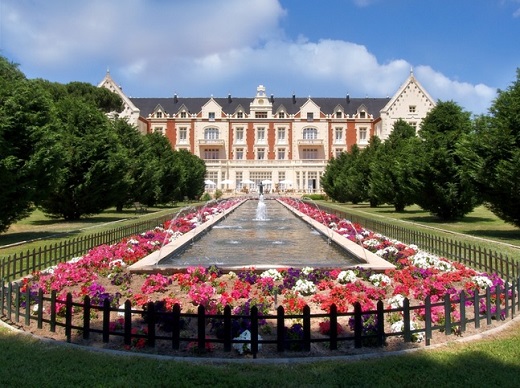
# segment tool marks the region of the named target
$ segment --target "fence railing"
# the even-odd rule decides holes
[[[384,309],[382,300],[378,302],[376,310],[362,311],[360,304],[356,301],[353,312],[338,313],[335,305],[331,305],[329,313],[311,314],[309,306],[304,306],[302,314],[286,314],[283,306],[279,306],[273,315],[262,315],[254,305],[248,315],[232,315],[230,305],[226,306],[222,314],[208,314],[203,305],[199,306],[196,313],[182,313],[179,304],[175,304],[170,312],[157,308],[153,302],[149,302],[144,310],[133,309],[128,299],[122,308],[112,307],[108,298],[99,305],[93,304],[87,295],[81,303],[73,301],[71,292],[64,300],[56,298],[56,290],[46,297],[41,289],[36,296],[27,288],[24,292],[18,283],[3,284],[1,294],[1,314],[5,320],[27,326],[34,324],[39,329],[46,329],[55,334],[58,330],[66,342],[79,342],[89,340],[129,347],[143,347],[156,348],[159,342],[166,342],[173,351],[190,349],[198,354],[205,353],[218,343],[224,352],[230,352],[235,344],[244,344],[255,358],[262,345],[276,345],[272,350],[279,353],[288,350],[310,351],[312,343],[327,343],[330,350],[336,350],[343,343],[353,343],[354,348],[382,346],[389,337],[401,337],[404,343],[412,342],[419,335],[423,336],[426,347],[430,345],[434,331],[444,332],[446,336],[454,334],[462,335],[471,324],[478,330],[483,320],[488,326],[495,320],[512,319],[520,307],[520,284],[519,279],[511,284],[506,283],[504,288],[498,286],[492,291],[488,287],[483,295],[478,292],[468,297],[465,290],[455,296],[445,295],[444,299],[433,304],[428,296],[423,305],[410,306],[408,299],[404,299],[402,307]],[[233,328],[236,321],[247,324],[251,339],[234,337]],[[403,317],[402,329],[389,331],[388,327],[396,313]],[[329,322],[327,335],[316,330],[316,320]],[[264,339],[259,336],[264,325],[270,325],[272,336]],[[219,336],[208,332],[208,321],[219,327]],[[420,311],[423,318],[420,328],[411,317]],[[286,322],[301,322],[297,330],[288,335],[291,329]],[[439,315],[439,308],[444,312],[444,322],[439,322],[432,318]],[[124,317],[118,324],[114,324],[114,314]],[[456,320],[452,314],[455,305],[460,317]],[[186,320],[194,322],[191,331],[187,330]],[[340,325],[340,320],[347,320],[349,325]],[[367,331],[366,321],[372,322]],[[92,319],[100,315],[101,319]],[[136,315],[142,319],[135,319]]]
[[[491,273],[495,272],[501,276],[504,280],[511,281],[520,277],[520,260],[516,260],[500,253],[474,245],[443,237],[432,235],[425,232],[403,227],[364,217],[324,206],[320,204],[319,209],[342,218],[358,224],[367,229],[393,239],[395,239],[407,244],[416,244],[420,249],[431,253],[463,264],[483,272]],[[308,203],[314,206],[317,206],[313,203]]]
[[[34,272],[48,268],[61,262],[67,261],[75,257],[84,255],[91,249],[101,245],[108,245],[116,243],[128,237],[151,230],[169,220],[173,217],[173,214],[161,217],[139,222],[109,230],[58,242],[54,244],[46,245],[37,249],[29,250],[2,258],[0,264],[0,279],[7,281],[13,281]]]

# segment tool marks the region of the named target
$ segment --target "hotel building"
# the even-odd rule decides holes
[[[409,76],[392,97],[382,98],[327,97],[317,98],[295,96],[281,97],[266,93],[264,85],[257,86],[255,97],[241,98],[230,95],[222,97],[185,98],[177,95],[167,98],[135,98],[126,96],[108,72],[99,85],[119,94],[125,106],[119,117],[125,117],[144,134],[158,132],[167,137],[175,150],[185,149],[204,160],[207,168],[207,179],[215,183],[214,188],[233,190],[256,189],[260,182],[273,182],[264,184],[264,190],[279,189],[301,192],[321,192],[320,179],[330,158],[347,151],[355,144],[362,148],[367,146],[371,136],[375,135],[383,140],[387,138],[397,120],[402,119],[418,129],[426,114],[436,105],[434,101],[416,79],[412,71]]]

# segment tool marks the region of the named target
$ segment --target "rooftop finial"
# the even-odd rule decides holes
[[[411,66],[410,69],[410,75],[413,76],[413,66]]]

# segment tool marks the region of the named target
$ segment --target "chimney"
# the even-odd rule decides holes
[[[293,104],[296,104],[296,97],[294,93],[293,92],[292,99]]]
[[[231,103],[232,101],[232,99],[231,94],[228,94],[228,103]]]
[[[270,97],[270,102],[273,103],[274,103],[274,96],[272,93]]]
[[[350,97],[348,93],[346,96],[346,101],[348,105],[350,102]]]
[[[177,103],[178,102],[178,98],[177,94],[174,94],[174,103]]]

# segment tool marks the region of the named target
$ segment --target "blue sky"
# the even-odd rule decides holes
[[[435,100],[454,100],[465,109],[475,114],[486,113],[498,89],[507,89],[516,79],[516,70],[520,65],[520,0],[160,0],[69,0],[65,1],[33,0],[0,0],[0,54],[19,65],[26,76],[64,83],[78,81],[99,84],[107,69],[128,95],[134,97],[167,97],[176,94],[186,97],[225,97],[229,93],[238,97],[253,97],[259,84],[265,85],[267,93],[281,96],[342,97],[348,94],[354,97],[386,97],[394,94],[413,68],[415,76]]]

